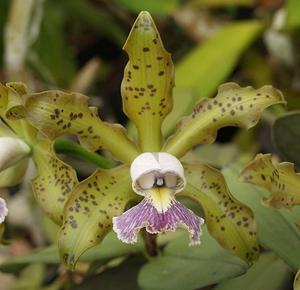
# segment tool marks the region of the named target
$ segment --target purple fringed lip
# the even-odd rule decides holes
[[[8,211],[5,200],[1,198],[0,199],[0,224],[4,222],[6,215],[7,217]]]
[[[145,228],[147,232],[154,234],[170,231],[176,231],[177,228],[184,228],[189,232],[190,240],[190,245],[200,244],[201,226],[204,222],[204,220],[196,215],[190,210],[173,198],[170,203],[170,205],[165,212],[159,212],[155,207],[149,197],[145,197],[139,204],[129,209],[120,216],[113,218],[113,228],[120,240],[127,243],[135,243],[137,240],[137,235],[141,228]]]

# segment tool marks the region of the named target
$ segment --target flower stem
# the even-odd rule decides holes
[[[56,152],[65,154],[78,158],[89,161],[93,163],[99,167],[106,169],[112,168],[113,164],[102,156],[98,154],[87,150],[78,144],[69,140],[65,139],[60,139],[55,141],[54,147]]]
[[[152,257],[158,255],[157,244],[157,235],[155,234],[151,234],[149,233],[144,229],[141,230],[141,235],[144,241],[145,246],[147,254]]]

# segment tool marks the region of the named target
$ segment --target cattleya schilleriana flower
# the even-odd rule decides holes
[[[113,227],[120,239],[125,242],[132,243],[136,241],[138,232],[142,228],[151,233],[160,233],[182,227],[188,231],[191,245],[199,242],[203,220],[179,202],[177,198],[181,196],[190,198],[202,207],[209,232],[224,247],[245,260],[251,261],[257,257],[258,251],[253,213],[230,194],[222,174],[212,167],[200,163],[190,164],[179,161],[195,145],[212,143],[215,139],[218,129],[227,125],[249,128],[257,124],[262,110],[271,105],[284,102],[282,94],[268,85],[257,90],[250,87],[242,88],[235,84],[229,83],[220,86],[216,98],[202,100],[196,105],[191,115],[180,121],[174,134],[166,140],[161,131],[161,124],[173,107],[172,90],[174,83],[174,68],[170,55],[164,48],[160,37],[151,16],[146,12],[142,12],[135,22],[124,47],[129,56],[129,61],[125,69],[121,89],[124,112],[137,128],[138,138],[136,143],[126,136],[126,131],[119,125],[106,123],[98,117],[96,108],[88,107],[88,98],[81,94],[55,90],[26,95],[24,99],[24,110],[28,121],[50,139],[67,134],[77,135],[82,145],[92,150],[106,149],[123,164],[108,170],[100,169],[76,186],[65,206],[63,223],[59,236],[59,248],[65,263],[72,267],[84,251],[100,242]],[[126,211],[126,206],[137,204]]]

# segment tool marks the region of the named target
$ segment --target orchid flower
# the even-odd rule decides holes
[[[64,219],[59,236],[59,246],[61,255],[65,263],[72,269],[83,252],[99,243],[112,228],[123,242],[134,243],[141,228],[145,228],[150,233],[163,233],[167,231],[174,231],[179,227],[184,228],[190,235],[190,244],[199,244],[203,219],[179,202],[178,197],[190,198],[202,208],[209,232],[222,246],[243,259],[249,261],[256,259],[258,251],[254,218],[250,209],[232,196],[220,171],[204,164],[197,163],[191,164],[183,162],[181,158],[195,146],[201,144],[210,144],[215,140],[218,129],[227,126],[236,126],[248,129],[256,125],[263,110],[273,104],[284,103],[282,93],[268,85],[256,90],[251,87],[242,88],[233,82],[221,85],[215,98],[201,100],[195,107],[191,115],[184,118],[179,122],[173,135],[166,139],[161,130],[161,125],[173,107],[172,90],[174,83],[174,67],[169,53],[164,49],[161,39],[151,16],[146,12],[141,12],[134,24],[124,47],[129,57],[121,87],[124,114],[137,126],[138,140],[132,140],[126,135],[126,131],[120,124],[110,124],[101,120],[95,107],[88,107],[88,97],[78,93],[70,93],[54,90],[31,94],[24,97],[24,108],[27,120],[47,137],[53,140],[59,136],[68,134],[77,135],[82,146],[94,151],[101,149],[109,151],[115,159],[124,163],[111,169],[98,169],[89,177],[78,184],[72,192],[64,210]]]
[[[25,113],[23,103],[23,98],[27,93],[27,87],[22,83],[15,82],[4,85],[0,84],[0,182],[0,188],[12,186],[20,183],[27,170],[29,159],[32,158],[37,168],[37,175],[32,183],[33,192],[37,201],[40,206],[53,221],[58,224],[62,224],[63,208],[68,196],[73,188],[78,182],[76,172],[68,165],[58,159],[53,150],[53,141],[46,138],[40,138],[37,129],[28,123],[25,118]],[[1,219],[1,205],[0,207],[0,221]]]

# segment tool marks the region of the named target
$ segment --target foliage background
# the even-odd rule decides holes
[[[77,91],[90,95],[94,105],[98,106],[104,119],[119,122],[127,126],[132,136],[136,133],[124,116],[121,106],[120,85],[127,56],[122,50],[122,46],[137,14],[142,10],[147,10],[153,15],[167,50],[171,52],[176,67],[175,110],[165,122],[164,130],[167,135],[180,117],[189,113],[194,103],[201,98],[214,96],[218,85],[226,81],[234,81],[244,86],[251,85],[257,88],[268,83],[282,90],[288,102],[287,108],[275,107],[265,112],[259,125],[247,132],[232,128],[220,129],[216,145],[197,147],[189,158],[197,158],[222,169],[232,192],[237,198],[251,207],[255,214],[262,254],[259,260],[250,268],[242,261],[226,252],[205,232],[201,247],[187,248],[185,238],[180,232],[175,236],[162,236],[159,242],[162,248],[161,255],[153,260],[145,256],[142,245],[130,246],[119,243],[113,235],[109,235],[101,245],[86,253],[76,272],[70,273],[60,265],[55,246],[56,228],[37,208],[32,197],[29,182],[34,173],[29,171],[25,182],[11,190],[2,190],[1,194],[9,201],[10,211],[19,213],[9,215],[5,236],[10,244],[0,247],[0,289],[131,289],[160,289],[164,290],[207,289],[224,290],[257,289],[292,289],[293,276],[300,266],[300,233],[294,222],[300,214],[296,207],[291,213],[276,210],[262,206],[260,200],[269,193],[259,188],[237,182],[238,171],[259,152],[271,152],[279,159],[290,161],[300,165],[299,130],[300,84],[300,5],[298,0],[167,0],[163,1],[153,0],[142,1],[136,0],[0,0],[0,82],[25,80],[33,91],[54,88]],[[75,167],[82,180],[94,170],[95,166],[72,157],[61,155],[64,159]],[[13,30],[21,21],[24,31]],[[19,42],[8,36],[10,28]]]

